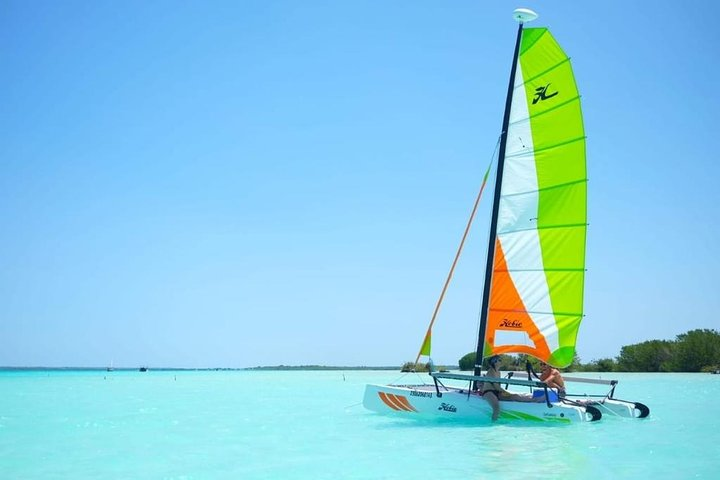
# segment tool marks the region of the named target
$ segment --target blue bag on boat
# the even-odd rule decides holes
[[[556,392],[550,389],[547,390],[550,402],[558,402],[559,400],[558,396]],[[533,398],[535,399],[544,397],[544,393],[545,391],[541,389],[537,389],[533,391]]]

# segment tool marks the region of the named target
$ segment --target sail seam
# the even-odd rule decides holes
[[[506,198],[529,194],[534,193],[542,192],[574,185],[582,183],[587,183],[588,178],[582,179],[546,187],[540,189],[527,191],[502,195],[501,198]]]
[[[494,272],[584,272],[587,270],[584,268],[547,268],[543,269],[494,269]]]
[[[537,37],[531,44],[527,45],[527,47],[522,50],[521,55],[522,55],[526,54],[529,50],[535,46],[541,38],[547,34],[549,30],[545,27],[543,33],[538,36]]]
[[[582,317],[584,313],[580,312],[579,313],[573,312],[555,312],[533,311],[528,310],[506,309],[495,309],[491,308],[490,311],[496,312],[509,313],[524,313],[542,315],[567,316],[577,316]]]
[[[506,155],[505,158],[515,158],[525,156],[529,156],[532,154],[534,154],[573,143],[585,140],[588,137],[582,136],[567,141],[543,147],[538,149],[525,151],[519,153]]]
[[[537,74],[523,83],[523,85],[525,85],[546,74],[559,67],[565,63],[569,63],[570,59],[571,58],[567,57],[565,59],[558,63],[550,67],[544,71]]]
[[[515,121],[510,123],[509,126],[513,126],[521,123],[530,121],[530,120],[544,115],[554,111],[573,102],[578,101],[579,104],[580,95],[571,98],[559,104],[535,114]]]
[[[519,233],[538,230],[553,229],[572,228],[587,227],[588,223],[578,223],[576,224],[548,225],[539,226],[531,228],[504,231],[502,232],[498,232],[497,236],[503,235],[507,235],[515,233]]]

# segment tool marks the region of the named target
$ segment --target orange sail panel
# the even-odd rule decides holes
[[[496,240],[495,258],[491,294],[490,309],[486,334],[486,338],[492,349],[488,354],[517,353],[525,353],[541,358],[547,358],[550,354],[546,340],[528,313],[526,308],[509,273],[500,240]]]

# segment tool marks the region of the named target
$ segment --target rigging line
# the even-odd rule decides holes
[[[461,254],[467,237],[473,221],[487,181],[494,160],[497,154],[500,142],[502,136],[500,136],[497,142],[484,176],[477,196],[469,218],[459,246],[444,285],[433,312],[430,323],[422,344],[415,360],[416,365],[426,345],[430,340],[431,331],[435,321],[445,294],[454,273],[454,270]]]
[[[389,383],[389,385],[398,385],[400,381],[401,380],[410,375],[414,373],[416,374],[416,372],[412,371],[410,372],[404,372],[398,377],[396,379]]]

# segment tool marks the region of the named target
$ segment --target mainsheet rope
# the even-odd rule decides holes
[[[454,273],[455,268],[461,254],[467,237],[472,224],[483,193],[493,163],[497,154],[501,137],[499,137],[490,161],[484,175],[483,180],[469,218],[459,246],[442,290],[434,309],[429,326],[418,354],[414,363],[417,365],[420,357],[424,353],[429,356],[430,354],[431,331],[448,287]]]

